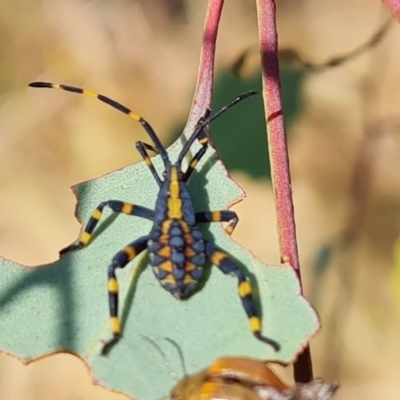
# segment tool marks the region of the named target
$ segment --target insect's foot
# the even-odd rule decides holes
[[[114,335],[114,337],[110,340],[105,343],[101,351],[101,355],[105,356],[106,355],[107,355],[113,346],[118,342],[121,337],[121,335]]]
[[[261,341],[269,345],[277,352],[279,351],[281,347],[279,343],[272,339],[270,339],[261,335],[260,333],[254,333],[255,337]]]
[[[80,242],[76,242],[59,251],[59,255],[61,256],[72,251],[79,249],[83,247],[81,243]]]

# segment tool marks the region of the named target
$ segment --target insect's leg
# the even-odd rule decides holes
[[[195,155],[190,162],[188,167],[183,176],[183,181],[186,182],[189,178],[197,165],[202,157],[203,157],[208,148],[208,140],[206,140],[205,144],[201,147]]]
[[[69,246],[65,248],[60,251],[60,256],[70,251],[74,250],[79,249],[88,245],[92,236],[92,234],[100,219],[102,215],[103,209],[107,206],[113,210],[114,212],[127,214],[136,216],[151,220],[153,220],[154,216],[154,211],[144,207],[121,201],[117,200],[111,200],[100,203],[98,207],[94,210],[86,226],[79,239],[75,242]]]
[[[280,350],[280,345],[275,341],[261,335],[261,318],[257,315],[256,306],[252,293],[252,288],[250,283],[247,279],[245,275],[234,261],[224,252],[209,242],[206,242],[206,254],[209,260],[221,270],[225,274],[230,274],[235,275],[238,279],[238,292],[242,302],[242,304],[249,320],[250,328],[256,338],[270,345],[276,351]]]
[[[139,145],[147,150],[153,151],[154,153],[159,154],[159,150],[154,146],[145,142],[139,141],[135,143],[137,146]]]
[[[230,236],[236,227],[239,220],[237,215],[235,212],[227,210],[223,210],[221,211],[212,211],[198,212],[195,214],[196,218],[196,223],[217,222],[229,222],[225,230]]]
[[[154,147],[146,143],[139,141],[137,142],[136,143],[136,148],[149,168],[159,187],[161,187],[162,183],[162,182],[147,152],[147,150],[154,151],[155,153],[159,153],[159,151]]]
[[[202,145],[208,144],[209,139],[210,135],[210,130],[209,125],[205,125],[202,129],[200,133],[198,134],[197,139]],[[196,125],[194,130],[196,130],[198,126],[199,126],[209,117],[211,113],[211,109],[207,108],[204,114],[199,120]]]
[[[109,300],[110,320],[111,330],[113,338],[105,343],[102,349],[102,355],[105,355],[110,349],[121,337],[121,325],[118,316],[118,284],[115,272],[116,268],[123,268],[135,257],[146,248],[147,244],[148,236],[143,236],[128,245],[115,255],[108,269],[108,290]]]

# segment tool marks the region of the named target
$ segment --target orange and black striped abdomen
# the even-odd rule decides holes
[[[203,276],[203,271],[206,259],[205,252],[205,245],[202,234],[196,226],[190,227],[185,221],[181,220],[168,219],[158,226],[153,227],[148,243],[149,259],[156,277],[164,288],[177,298],[185,298],[197,288],[199,282]]]
[[[147,245],[151,264],[156,277],[164,288],[177,298],[185,298],[196,289],[203,275],[203,269],[206,261],[205,244],[202,234],[196,225],[195,214],[189,193],[182,179],[182,174],[176,165],[172,165],[166,172],[164,182],[161,188],[156,204],[154,223]]]

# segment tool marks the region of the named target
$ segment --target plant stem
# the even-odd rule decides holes
[[[302,287],[295,228],[295,224],[287,146],[282,107],[278,54],[276,22],[276,6],[274,0],[257,0],[259,33],[261,48],[264,108],[265,110],[271,167],[271,172],[277,217],[277,223],[281,257],[281,262],[292,265],[298,277],[302,291]],[[307,382],[313,379],[312,364],[309,346],[307,346],[299,356],[294,365],[294,376],[296,382]]]
[[[192,106],[184,133],[187,135],[192,133],[194,128],[198,121],[204,114],[207,108],[210,108],[213,88],[214,74],[215,50],[219,24],[220,19],[224,2],[224,0],[209,0],[208,4],[203,33],[203,41],[201,51],[198,74],[197,82],[194,96]]]
[[[400,0],[381,0],[384,5],[388,8],[397,19],[399,22],[400,20]]]

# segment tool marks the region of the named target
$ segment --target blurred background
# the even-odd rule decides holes
[[[70,189],[73,184],[94,178],[140,160],[133,143],[147,138],[139,125],[96,101],[68,93],[27,88],[29,82],[43,80],[86,87],[115,98],[150,121],[165,144],[172,143],[184,125],[195,87],[206,1],[170,0],[68,0],[2,0],[0,4],[0,199],[2,206],[0,225],[0,254],[9,259],[31,266],[56,261],[59,250],[77,238],[80,227],[74,216],[75,199]],[[324,328],[311,344],[315,375],[342,382],[336,399],[398,399],[400,391],[400,342],[399,337],[400,281],[393,247],[400,232],[400,54],[400,28],[395,21],[375,46],[356,58],[336,67],[315,71],[283,64],[282,85],[289,146],[299,250],[306,294],[320,313]],[[261,95],[256,101],[244,102],[239,111],[226,114],[212,125],[213,141],[232,176],[247,191],[247,199],[233,208],[241,218],[233,237],[266,262],[280,263]],[[390,17],[378,0],[277,0],[280,47],[296,52],[303,59],[317,64],[349,52],[368,41]],[[74,356],[58,354],[25,366],[12,357],[0,354],[0,391],[2,400],[32,399],[128,399],[92,384],[86,366]],[[255,1],[231,0],[225,4],[219,32],[214,107],[219,106],[242,91],[261,88],[257,57],[249,57],[242,79],[232,74],[232,66],[237,58],[257,41]]]

